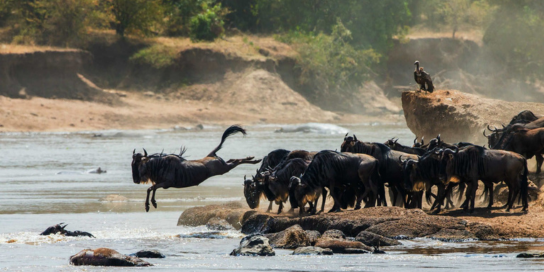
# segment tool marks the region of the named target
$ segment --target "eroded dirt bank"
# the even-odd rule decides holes
[[[476,210],[475,214],[469,215],[459,210],[452,210],[440,215],[430,215],[419,209],[407,209],[396,207],[383,207],[367,208],[356,211],[349,210],[338,213],[328,213],[302,217],[292,214],[288,215],[284,214],[278,215],[251,210],[244,204],[230,203],[223,205],[212,205],[187,209],[179,218],[178,225],[204,225],[212,218],[221,218],[229,222],[246,234],[259,232],[264,233],[276,233],[298,224],[305,230],[313,230],[322,233],[331,229],[339,229],[348,236],[356,237],[362,230],[386,237],[396,239],[410,239],[422,237],[451,241],[459,241],[467,239],[477,239],[486,240],[519,238],[540,237],[544,236],[544,230],[541,226],[544,221],[544,211],[539,203],[532,205],[528,214],[519,213],[519,211],[508,213],[500,209],[489,211],[482,208]]]
[[[450,142],[469,141],[482,144],[487,143],[487,139],[481,134],[488,124],[499,127],[501,123],[508,124],[513,116],[524,110],[530,110],[539,115],[544,115],[544,104],[538,103],[512,102],[487,98],[454,90],[436,90],[432,94],[421,92],[410,91],[402,93],[402,104],[407,125],[414,134],[419,137],[425,136],[426,140],[436,137],[436,135],[441,134],[443,140]]]

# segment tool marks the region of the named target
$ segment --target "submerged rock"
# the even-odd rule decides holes
[[[215,217],[216,218],[211,218],[206,225],[207,228],[211,230],[219,230],[217,231],[226,230],[231,230],[235,228],[224,219],[219,218]]]
[[[275,252],[269,243],[269,239],[262,235],[251,235],[247,236],[242,239],[238,248],[233,250],[230,255],[233,256],[275,256]]]
[[[309,237],[305,231],[298,225],[293,225],[295,226],[290,227],[283,231],[277,233],[264,235],[270,240],[270,244],[275,248],[295,249],[294,248],[310,246],[311,244]]]
[[[354,239],[368,246],[375,247],[387,246],[391,246],[402,245],[399,241],[392,239],[373,233],[366,231],[361,231]]]
[[[333,251],[331,249],[327,248],[323,248],[311,246],[307,246],[309,247],[302,247],[296,248],[292,255],[333,255]]]
[[[141,250],[137,252],[129,255],[130,256],[142,258],[165,258],[165,255],[164,255],[160,252],[157,250]]]
[[[544,252],[528,252],[524,253],[521,253],[516,256],[518,258],[544,258]]]
[[[338,230],[329,230],[324,232],[322,236],[317,240],[315,245],[316,247],[327,248],[331,249],[334,253],[355,254],[368,253],[372,251],[372,248],[369,247],[358,241],[346,240],[346,236],[342,231]]]
[[[85,249],[74,255],[70,257],[70,264],[78,266],[80,265],[103,266],[151,266],[153,265],[136,257],[129,256],[121,254],[114,250],[106,248],[99,248],[94,250],[90,249]]]

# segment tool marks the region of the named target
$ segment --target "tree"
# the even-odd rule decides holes
[[[146,35],[157,32],[163,18],[164,12],[162,2],[158,0],[107,0],[108,8],[114,16],[115,31],[118,35],[122,37],[125,35],[126,31],[130,31],[136,33]]]

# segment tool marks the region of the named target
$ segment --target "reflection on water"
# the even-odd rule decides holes
[[[290,250],[276,250],[276,257],[232,257],[227,255],[238,245],[242,235],[239,231],[212,232],[203,227],[177,227],[176,223],[182,211],[193,206],[242,200],[242,178],[255,172],[256,166],[243,165],[222,176],[214,177],[196,187],[181,189],[157,190],[158,209],[151,208],[149,213],[144,213],[144,202],[147,186],[133,184],[130,171],[132,150],[144,148],[151,153],[158,152],[177,153],[181,145],[186,146],[188,159],[197,159],[209,153],[219,142],[223,129],[217,126],[200,131],[157,130],[153,131],[106,131],[82,133],[12,133],[0,134],[0,149],[3,155],[0,173],[0,270],[47,271],[78,271],[129,270],[121,268],[70,267],[67,258],[85,248],[108,247],[127,254],[144,249],[157,249],[168,257],[164,259],[150,259],[156,266],[147,269],[171,271],[187,270],[208,271],[217,270],[240,271],[417,271],[425,270],[464,271],[481,271],[542,270],[543,266],[540,260],[522,260],[514,258],[516,252],[531,250],[544,250],[544,241],[530,239],[521,241],[448,243],[426,239],[403,241],[403,246],[386,249],[387,255],[292,256]],[[238,135],[228,139],[219,155],[226,159],[252,156],[261,157],[276,148],[316,150],[338,149],[343,139],[342,134],[312,132],[308,133],[273,133],[282,126],[265,125],[247,128],[249,133],[245,138]],[[412,144],[412,133],[402,125],[378,126],[360,125],[343,127],[356,134],[360,140],[384,142],[387,138],[398,137],[404,144]],[[69,230],[87,231],[98,237],[94,239],[84,237],[38,236],[46,227],[63,222],[67,223]],[[112,194],[124,196],[127,201],[109,202],[101,199]],[[85,174],[86,170],[99,168],[107,170],[106,174]],[[60,171],[68,174],[57,175]]]

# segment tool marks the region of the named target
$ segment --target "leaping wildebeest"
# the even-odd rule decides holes
[[[144,148],[144,154],[133,152],[132,169],[133,182],[137,184],[150,182],[154,185],[147,189],[147,195],[145,205],[146,212],[149,211],[149,197],[151,190],[153,193],[151,200],[152,205],[157,209],[157,204],[155,200],[155,193],[158,188],[162,188],[167,189],[171,187],[176,188],[184,188],[198,185],[210,177],[227,173],[232,169],[241,164],[257,164],[262,160],[253,160],[255,157],[248,157],[244,159],[232,159],[225,162],[222,158],[216,155],[221,148],[227,137],[239,132],[245,135],[246,131],[241,126],[233,125],[224,131],[220,144],[205,157],[198,160],[186,160],[183,156],[185,149],[182,149],[179,155],[173,154],[166,155],[162,154],[158,154],[148,155]]]

